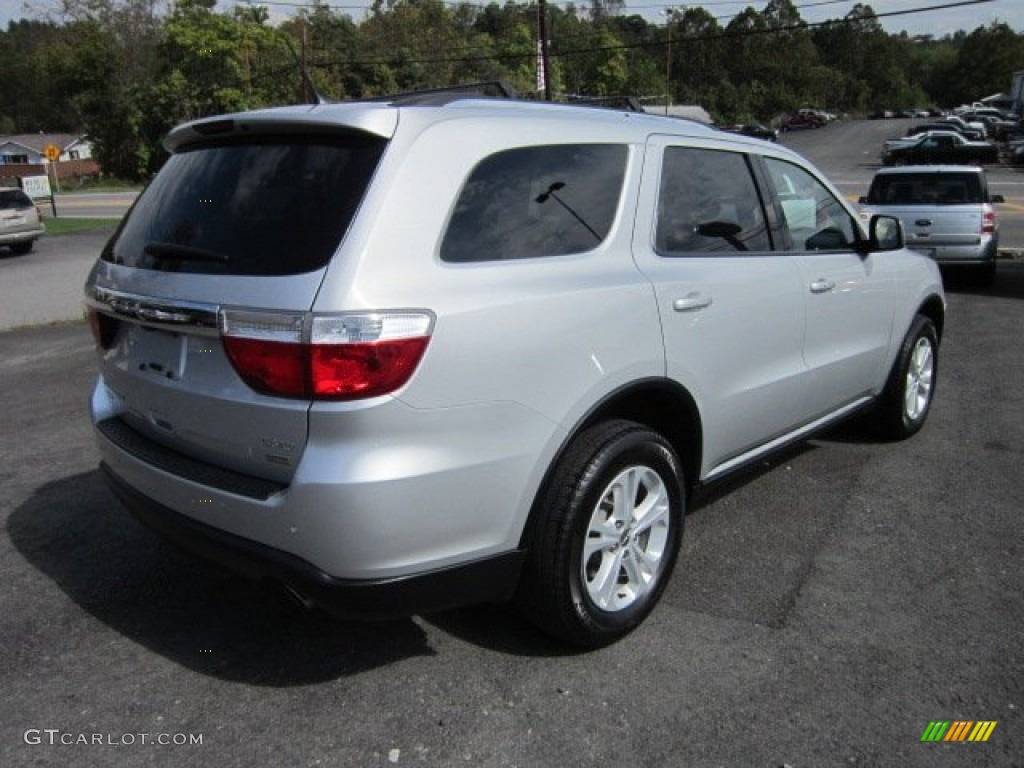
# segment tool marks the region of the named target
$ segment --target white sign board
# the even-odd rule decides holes
[[[30,176],[21,178],[21,183],[23,191],[32,199],[49,198],[52,196],[49,178],[44,174],[39,176]]]

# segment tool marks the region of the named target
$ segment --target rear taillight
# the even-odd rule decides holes
[[[983,211],[982,219],[981,234],[991,234],[995,232],[996,228],[996,215],[994,211],[990,210]]]
[[[254,390],[268,394],[303,398],[309,395],[308,368],[308,348],[303,342],[304,314],[275,312],[258,312],[222,310],[219,319],[221,333],[226,352],[237,373]]]
[[[220,321],[223,342],[230,361],[243,380],[255,390],[277,396],[345,400],[379,396],[395,391],[408,381],[423,356],[431,333],[433,317],[427,312],[388,312],[309,316],[289,313],[222,310]]]
[[[118,325],[118,320],[108,315],[102,313],[91,307],[86,307],[86,314],[95,343],[101,349],[105,350],[111,347],[116,336]]]

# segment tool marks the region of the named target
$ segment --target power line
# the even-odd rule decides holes
[[[764,28],[733,30],[724,30],[719,33],[697,37],[673,38],[673,44],[689,44],[794,31],[800,31],[833,25],[854,23],[862,19],[849,20],[845,18],[811,23],[803,22],[796,24]],[[536,58],[536,52],[524,53],[496,53],[485,56],[455,57],[434,57],[418,59],[402,58],[401,64],[469,64],[492,61],[496,58],[507,60],[531,60]],[[668,44],[668,40],[633,42],[564,50],[553,50],[549,53],[552,58],[567,58],[576,55],[663,47]],[[994,0],[960,0],[956,2],[873,14],[873,19],[943,10],[952,8],[985,4]],[[387,64],[394,60],[383,58],[361,60],[334,60],[312,63],[318,67]]]
[[[246,0],[235,5],[285,7],[311,10],[322,9],[350,11],[371,11],[371,5],[352,5],[310,1],[302,2],[291,0]],[[474,3],[457,0],[442,0],[442,4],[451,7],[466,7],[483,10],[493,5],[502,10],[505,6],[496,2],[488,3]],[[728,6],[751,6],[750,0],[719,0],[714,2],[698,2],[689,8]],[[677,7],[679,3],[666,2],[662,3],[627,6],[623,9],[628,13],[635,10],[665,9]],[[793,5],[797,9],[848,3],[853,0],[818,0],[820,1]],[[581,11],[586,10],[589,6],[585,4],[579,5],[571,0],[562,0],[555,2],[548,1],[548,5],[565,6],[572,6]],[[513,4],[525,12],[532,12],[538,3],[534,2]]]

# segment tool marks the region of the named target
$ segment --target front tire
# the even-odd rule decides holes
[[[522,613],[545,632],[579,647],[594,648],[612,643],[636,628],[655,607],[668,581],[679,550],[684,517],[685,495],[682,466],[670,444],[661,436],[638,423],[613,420],[584,431],[573,441],[560,461],[539,501],[537,528],[516,600]]]
[[[883,434],[893,439],[905,439],[919,431],[927,418],[933,400],[938,368],[938,339],[934,324],[930,319],[922,315],[916,315],[901,347],[879,404],[878,425]]]

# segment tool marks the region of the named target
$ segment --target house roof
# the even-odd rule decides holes
[[[38,133],[34,134],[22,134],[0,135],[0,145],[8,143],[15,144],[41,154],[48,144],[53,144],[60,148],[62,152],[74,145],[80,143],[85,139],[84,135],[77,134],[55,133],[51,134]]]

